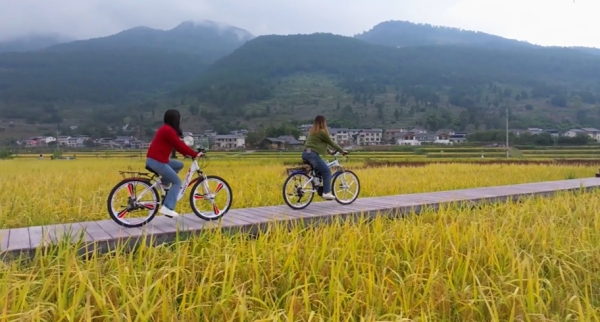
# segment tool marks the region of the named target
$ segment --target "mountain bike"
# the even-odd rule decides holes
[[[130,228],[143,226],[153,219],[162,205],[169,189],[163,186],[160,180],[161,176],[146,165],[145,169],[150,172],[118,171],[124,178],[110,191],[107,202],[107,207],[111,218],[119,225]],[[183,181],[177,197],[177,202],[181,199],[188,188],[192,185],[192,191],[189,198],[190,205],[195,215],[207,221],[216,220],[224,216],[231,207],[233,197],[229,184],[220,177],[203,173],[196,159],[192,157],[192,162]],[[137,221],[125,219],[138,210],[149,213]],[[117,194],[122,191],[126,191],[124,201],[120,203],[115,201]],[[203,210],[195,203],[199,201],[208,206],[208,210]],[[224,204],[217,205],[217,197],[224,197]],[[136,186],[143,186],[140,195],[136,194]],[[207,151],[199,147],[198,152],[204,153]],[[141,200],[145,196],[149,197],[149,200]],[[214,183],[214,187],[210,187],[210,183]],[[193,178],[195,173],[197,177]],[[117,204],[121,205],[117,208]]]
[[[303,160],[304,167],[294,168],[288,169],[288,176],[285,181],[283,187],[283,195],[285,203],[291,208],[297,210],[306,208],[312,202],[315,191],[319,196],[323,196],[323,179],[321,173],[313,168],[307,160]],[[341,204],[346,205],[353,203],[357,198],[360,192],[360,181],[353,171],[343,169],[337,157],[341,154],[337,152],[331,154],[335,160],[326,163],[330,169],[338,168],[336,172],[332,172],[332,192],[337,202]],[[347,192],[354,186],[356,191],[350,194],[350,198],[346,199],[341,197],[341,192],[335,191],[338,186],[342,189],[342,192]],[[292,198],[297,199],[297,203],[293,203]],[[300,203],[305,197],[305,203]]]

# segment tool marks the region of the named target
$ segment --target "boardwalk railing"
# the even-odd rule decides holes
[[[225,231],[257,233],[265,228],[270,222],[296,223],[300,221],[308,224],[317,222],[328,221],[335,217],[354,218],[361,216],[398,216],[421,213],[426,209],[437,209],[443,205],[459,204],[472,206],[484,203],[510,201],[532,196],[550,196],[558,192],[595,189],[600,186],[600,178],[589,178],[511,185],[424,193],[365,198],[360,198],[353,204],[344,206],[332,201],[317,202],[302,210],[293,210],[284,205],[253,208],[233,209],[219,222],[206,222],[190,213],[176,219],[158,216],[149,224],[140,228],[123,228],[110,219],[97,221],[17,228],[0,230],[0,252],[6,260],[22,254],[31,257],[35,255],[36,250],[43,249],[63,241],[82,244],[79,251],[83,253],[95,250],[102,254],[119,246],[134,247],[141,242],[154,245],[172,242],[183,235],[199,233],[208,229],[220,228]]]

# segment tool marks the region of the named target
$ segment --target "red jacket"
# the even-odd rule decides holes
[[[163,163],[168,163],[169,161],[172,150],[174,148],[180,153],[185,156],[195,157],[198,153],[193,150],[189,147],[180,139],[175,130],[170,126],[165,124],[158,129],[155,136],[148,149],[146,156]]]

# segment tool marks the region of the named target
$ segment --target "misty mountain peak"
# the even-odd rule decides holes
[[[204,30],[208,29],[212,30],[217,31],[219,35],[226,33],[232,33],[236,35],[240,41],[246,41],[255,37],[252,34],[246,30],[221,22],[210,20],[203,19],[205,20],[191,20],[185,21],[180,24],[176,27],[171,30],[174,31],[181,31]]]

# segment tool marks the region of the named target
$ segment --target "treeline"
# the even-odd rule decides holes
[[[125,49],[106,49],[101,51],[85,50],[62,52],[46,52],[8,53],[0,54],[0,99],[11,104],[35,102],[76,102],[80,100],[97,103],[114,103],[124,101],[129,94],[169,90],[193,80],[207,65],[193,54],[171,52],[161,49],[152,49],[129,48]]]
[[[525,94],[506,89],[502,96],[520,99],[529,97],[546,97],[559,107],[565,105],[565,99],[571,88],[581,84],[586,88],[577,92],[585,102],[595,102],[599,100],[594,91],[598,88],[590,88],[600,73],[600,58],[574,50],[555,48],[534,48],[515,50],[495,50],[454,46],[434,46],[403,48],[393,48],[370,44],[356,39],[329,34],[307,35],[275,36],[261,36],[249,42],[211,67],[203,77],[188,90],[202,100],[226,109],[272,97],[273,90],[278,78],[298,73],[322,73],[338,76],[338,85],[349,93],[355,95],[355,100],[365,105],[371,95],[404,88],[419,88],[426,92],[416,95],[435,104],[437,92],[450,88],[451,104],[467,108],[474,107],[485,98],[483,89],[496,83],[501,83],[533,88],[532,92]],[[569,86],[558,86],[559,81]]]

